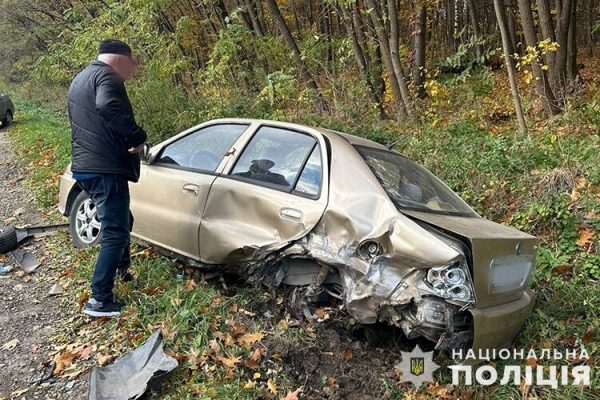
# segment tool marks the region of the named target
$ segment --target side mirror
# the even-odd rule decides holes
[[[142,151],[141,149],[140,156],[141,160],[145,162],[146,163],[148,163],[150,152],[151,145],[147,144],[148,143],[144,144]]]

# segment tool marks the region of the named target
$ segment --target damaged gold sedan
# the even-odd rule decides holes
[[[132,235],[200,268],[225,268],[271,287],[293,285],[296,309],[309,314],[307,304],[324,293],[342,300],[348,312],[360,323],[369,324],[382,321],[399,326],[409,338],[423,337],[435,343],[438,350],[506,348],[515,337],[532,310],[533,296],[529,286],[537,246],[535,237],[481,218],[457,195],[421,165],[372,141],[333,131],[280,122],[243,119],[220,119],[201,124],[149,149],[143,156],[140,182],[131,186],[131,209],[136,221]],[[69,215],[75,243],[80,247],[98,243],[100,231],[93,204],[79,188],[68,169],[62,177],[59,209],[65,215]]]

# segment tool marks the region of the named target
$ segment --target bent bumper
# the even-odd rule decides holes
[[[534,294],[529,288],[518,300],[497,306],[479,309],[475,308],[470,310],[473,317],[474,329],[474,338],[472,348],[476,351],[509,348],[518,333],[531,313],[534,300]]]
[[[69,195],[73,187],[76,183],[71,174],[66,172],[61,176],[60,187],[58,207],[59,212],[63,215],[67,215],[69,210],[68,209],[69,203],[68,205]]]

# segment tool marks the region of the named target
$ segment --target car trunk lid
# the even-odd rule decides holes
[[[478,217],[465,217],[413,211],[402,210],[403,213],[418,220],[434,226],[459,237],[468,242],[471,248],[473,278],[478,307],[483,308],[503,304],[517,300],[522,296],[523,291],[527,289],[531,272],[523,274],[523,285],[512,289],[510,285],[511,279],[520,279],[519,274],[523,261],[534,263],[537,246],[537,241],[535,237],[512,228]]]

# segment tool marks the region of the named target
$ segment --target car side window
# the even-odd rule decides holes
[[[310,153],[316,145],[316,139],[309,135],[285,129],[264,126],[259,129],[242,153],[231,174],[232,175],[291,189],[301,169]]]
[[[224,157],[225,154],[248,127],[248,124],[220,124],[208,126],[192,133],[166,146],[156,163],[167,164],[202,171],[209,171],[214,172]]]
[[[321,154],[319,146],[316,146],[312,152],[302,172],[294,190],[295,193],[307,195],[312,197],[318,195],[321,187],[322,171],[322,163]]]

